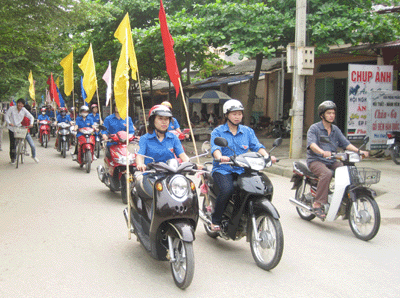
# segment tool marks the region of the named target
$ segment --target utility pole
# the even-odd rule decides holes
[[[300,49],[305,47],[306,43],[306,16],[307,0],[296,0],[296,17],[295,40],[294,56],[293,63],[294,61],[293,76],[293,103],[291,112],[292,122],[289,158],[298,159],[301,157],[302,145],[303,125],[304,105],[304,90],[305,75],[302,75],[300,70],[301,62],[299,64]]]

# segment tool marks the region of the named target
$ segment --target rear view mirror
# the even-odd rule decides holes
[[[282,143],[282,138],[277,138],[279,139],[275,139],[273,143],[273,147],[277,147],[281,145]]]
[[[220,137],[216,137],[214,140],[214,143],[218,146],[223,147],[227,147],[228,145],[228,141],[224,138]]]
[[[201,151],[204,153],[206,153],[210,151],[211,147],[211,145],[209,141],[205,141],[202,145]]]

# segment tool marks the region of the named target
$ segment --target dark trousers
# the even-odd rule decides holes
[[[226,174],[226,175],[216,172],[213,173],[214,184],[216,187],[217,196],[216,200],[216,204],[214,212],[212,216],[212,223],[220,225],[221,221],[222,215],[229,199],[233,193],[234,189],[233,182],[237,178],[237,174]]]
[[[15,143],[14,132],[10,130],[9,129],[9,134],[10,150],[10,158],[11,160],[15,160],[16,158],[16,152]]]
[[[309,164],[309,168],[319,179],[316,193],[316,197],[314,202],[323,205],[328,202],[328,197],[329,185],[334,173],[335,169],[343,165],[342,162],[338,161],[331,165],[327,165],[319,161],[314,161]]]

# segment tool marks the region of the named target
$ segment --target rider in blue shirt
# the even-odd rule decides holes
[[[211,152],[214,158],[212,174],[217,190],[218,195],[216,199],[216,203],[215,210],[212,216],[212,221],[211,230],[219,232],[222,215],[226,205],[233,192],[234,188],[233,183],[236,179],[238,175],[244,172],[244,168],[233,167],[219,162],[229,162],[231,157],[235,152],[237,155],[245,153],[250,150],[262,154],[265,158],[269,158],[269,155],[262,144],[258,140],[252,128],[240,124],[242,121],[244,108],[240,101],[233,99],[226,102],[223,106],[223,111],[225,118],[225,124],[221,125],[214,129],[211,135]],[[215,137],[224,137],[228,142],[228,146],[236,151],[234,152],[227,147],[222,147],[218,146],[214,143]],[[277,158],[270,156],[271,160],[275,162]],[[218,162],[214,160],[221,160]]]
[[[67,115],[67,108],[63,107],[60,108],[60,112],[58,115],[56,120],[56,124],[59,123],[67,123],[72,125],[72,121],[69,115]],[[58,139],[58,130],[60,129],[57,129],[57,136],[54,149],[57,149],[59,140]]]
[[[100,116],[98,112],[98,105],[96,104],[92,104],[91,106],[92,114],[91,112],[88,116],[88,118],[92,118],[93,122],[96,123],[100,124]]]
[[[139,143],[140,148],[137,156],[136,157],[137,169],[144,172],[147,164],[153,160],[143,157],[148,156],[154,158],[155,162],[164,162],[177,156],[184,162],[189,160],[189,158],[184,151],[180,141],[177,136],[167,131],[169,125],[172,117],[171,111],[166,107],[162,105],[156,105],[149,110],[149,132],[141,137]]]
[[[119,112],[117,107],[114,103],[113,107],[114,109],[114,114],[112,114],[106,117],[103,124],[107,129],[108,130],[102,131],[102,134],[103,140],[107,141],[108,139],[107,133],[108,134],[115,134],[120,131],[126,131],[126,119],[122,119],[119,114]],[[133,124],[131,117],[128,116],[128,134],[134,134],[135,132]],[[107,142],[107,148],[116,143],[111,142]]]
[[[88,127],[94,128],[93,125],[93,120],[88,117],[89,112],[89,108],[86,106],[84,105],[80,107],[79,114],[81,115],[76,118],[75,126],[75,130],[78,130],[77,135],[76,134],[77,139],[82,135],[84,135],[77,129]],[[76,158],[77,151],[79,142],[77,140],[74,153],[72,157],[74,161]]]
[[[176,130],[177,132],[181,133],[180,126],[176,118],[172,117],[170,123],[168,127],[168,131],[172,130]],[[165,101],[160,104],[167,107],[168,107],[171,112],[172,110],[172,106],[170,102],[166,101]]]

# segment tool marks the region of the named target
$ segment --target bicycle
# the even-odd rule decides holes
[[[19,164],[20,160],[22,165],[24,161],[24,156],[26,153],[26,136],[28,132],[28,129],[24,127],[16,127],[14,133],[14,137],[16,141],[15,144],[16,144],[15,149],[16,147],[16,168],[18,168]]]

